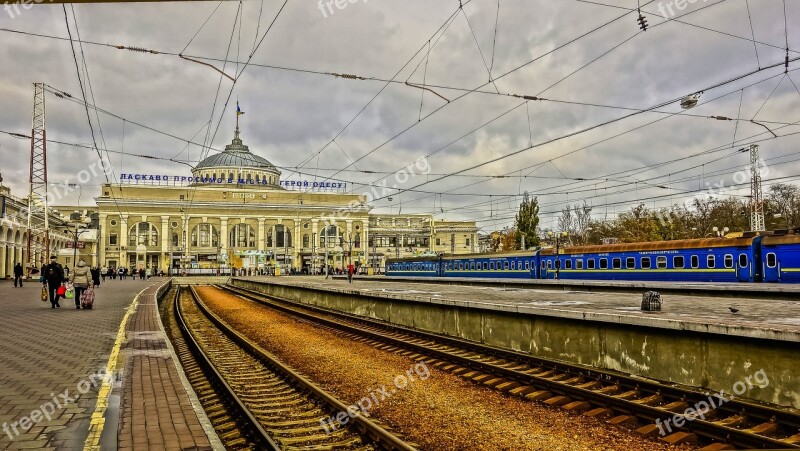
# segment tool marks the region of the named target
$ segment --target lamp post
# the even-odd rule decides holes
[[[312,263],[311,265],[312,269],[312,275],[316,275],[316,254],[315,250],[316,238],[316,233],[312,233],[312,257],[311,255]]]
[[[560,268],[561,264],[559,254],[560,256],[559,244],[560,246],[560,239],[569,235],[565,230],[559,233],[555,233],[551,230],[549,230],[546,235],[555,241],[555,252],[556,256],[555,271],[555,279],[558,280],[560,279]]]

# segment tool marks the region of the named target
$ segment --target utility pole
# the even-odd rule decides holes
[[[49,221],[48,190],[46,152],[45,105],[44,83],[34,83],[34,100],[31,139],[29,189],[27,212],[27,241],[26,245],[28,278],[30,276],[31,268],[39,266],[35,259],[35,253],[32,246],[36,237],[41,237],[44,244],[45,257],[49,257],[50,250],[49,241]],[[33,214],[41,209],[41,219]]]
[[[755,144],[750,146],[750,160],[751,182],[751,205],[750,228],[754,231],[761,231],[765,230],[764,206],[763,201],[762,183],[759,165],[759,146]]]

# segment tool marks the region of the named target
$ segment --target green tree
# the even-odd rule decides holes
[[[537,246],[541,243],[538,236],[539,214],[539,210],[538,199],[535,197],[531,198],[527,192],[526,192],[520,205],[519,210],[516,216],[515,226],[516,232],[516,244],[518,249],[522,249],[522,237],[525,236],[525,247]]]

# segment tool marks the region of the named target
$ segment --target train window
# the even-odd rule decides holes
[[[732,268],[733,266],[733,256],[730,254],[726,254],[724,258],[725,268]]]
[[[547,267],[548,269],[552,269],[553,265],[553,261],[552,260],[548,260],[547,263]]]
[[[699,268],[699,257],[696,255],[692,255],[690,259],[691,263],[691,267],[697,269],[695,268]]]
[[[602,269],[607,269],[608,267],[608,261],[606,258],[602,258],[599,262],[599,268]]]
[[[612,261],[612,268],[615,269],[621,269],[621,258],[613,258]]]
[[[568,259],[565,262],[565,269],[572,269],[572,260]]]
[[[681,269],[685,267],[685,260],[683,256],[674,256],[673,259],[673,268],[676,269]]]
[[[767,267],[771,268],[775,268],[777,264],[776,254],[774,253],[768,253],[767,256]]]
[[[633,257],[627,257],[626,260],[626,268],[629,269],[635,269],[635,258]]]
[[[739,255],[739,267],[744,268],[746,268],[748,264],[748,259],[747,255],[743,253]]]
[[[503,267],[503,269],[508,270],[509,268],[509,262],[507,261],[505,261]]]
[[[483,265],[483,270],[488,270],[489,266],[490,265],[486,262],[484,262]]]
[[[529,270],[530,268],[530,261],[526,261],[525,264],[525,270]]]
[[[715,268],[715,256],[713,255],[708,255],[707,258],[707,268],[711,269]]]
[[[665,256],[658,256],[657,259],[657,268],[659,269],[663,269],[667,268],[667,257]]]
[[[546,267],[546,263],[545,260],[542,260],[541,263],[541,268],[543,271]]]
[[[577,259],[575,263],[576,269],[583,269],[583,260],[581,259]]]
[[[511,270],[515,270],[516,268],[516,263],[517,262],[513,261],[511,263]]]
[[[644,269],[651,269],[651,258],[649,257],[642,257],[641,260],[641,268]]]
[[[587,259],[587,269],[595,269],[595,260],[593,259]]]
[[[472,262],[470,264],[470,269],[474,270],[475,268],[475,264],[476,263]]]
[[[463,270],[463,263],[461,262],[458,263],[458,268],[459,270]]]

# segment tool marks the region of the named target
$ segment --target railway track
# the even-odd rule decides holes
[[[220,287],[244,298],[259,303],[385,350],[399,353],[504,392],[603,419],[611,423],[631,427],[641,434],[658,438],[673,444],[693,443],[705,450],[742,449],[800,449],[800,415],[777,407],[731,398],[726,394],[704,392],[691,388],[594,368],[538,358],[528,354],[496,348],[465,340],[432,334],[340,312],[268,296],[249,290],[226,285]]]
[[[414,450],[413,444],[406,443],[371,420],[356,414],[344,426],[330,430],[324,429],[320,420],[348,411],[346,405],[332,397],[314,384],[278,361],[245,337],[233,330],[206,308],[192,288],[181,288],[174,299],[175,319],[191,352],[200,357],[205,375],[211,375],[208,381],[229,399],[227,412],[219,412],[220,418],[229,417],[227,422],[240,425],[238,431],[229,423],[229,436],[220,435],[229,449],[240,449],[321,450]],[[209,418],[217,414],[211,411]]]

